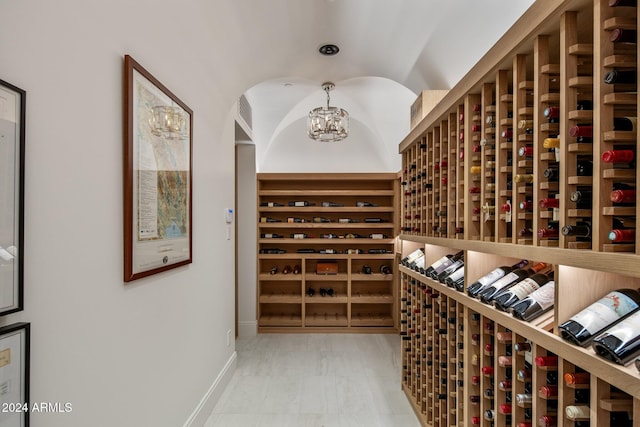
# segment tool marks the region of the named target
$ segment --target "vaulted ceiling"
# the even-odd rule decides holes
[[[271,76],[263,81],[258,81],[246,93],[259,123],[252,137],[264,155],[268,147],[288,125],[306,116],[312,104],[321,105],[326,102],[320,84],[331,80],[337,85],[332,95],[332,104],[358,113],[351,118],[366,124],[377,123],[394,116],[382,107],[386,103],[396,110],[399,104],[404,105],[406,118],[393,136],[386,134],[379,136],[395,147],[408,130],[409,106],[419,92],[426,89],[448,89],[455,85],[466,73],[523,13],[534,1],[532,0],[242,0],[233,2],[232,24],[242,26],[240,45],[246,47],[247,66],[264,68],[262,75]],[[339,46],[340,52],[333,56],[322,56],[317,49],[326,42]]]

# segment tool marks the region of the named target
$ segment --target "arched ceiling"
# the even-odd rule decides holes
[[[286,122],[293,123],[309,111],[304,109],[312,98],[316,107],[324,103],[321,85],[324,81],[336,82],[331,104],[349,109],[338,101],[358,104],[358,120],[366,124],[386,116],[376,105],[388,96],[389,84],[380,84],[386,79],[396,83],[396,97],[403,100],[407,123],[399,124],[400,133],[408,131],[409,106],[419,92],[426,89],[448,89],[455,85],[484,54],[524,12],[535,0],[269,0],[235,0],[225,13],[230,24],[242,26],[241,39],[233,41],[243,49],[239,54],[245,58],[248,67],[261,67],[260,76],[268,76],[262,81],[256,81],[246,94],[254,110],[254,117],[259,115],[263,122],[259,132],[254,132],[253,139],[256,144],[268,146],[286,126]],[[322,56],[317,49],[326,42],[340,46],[340,52],[334,56]],[[397,147],[399,139],[388,142]]]

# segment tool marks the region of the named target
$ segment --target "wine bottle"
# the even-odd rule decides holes
[[[438,273],[437,280],[441,283],[445,283],[445,279],[455,272],[460,268],[464,266],[464,261],[461,257],[453,263],[439,274]]]
[[[544,170],[543,175],[549,182],[557,182],[559,179],[559,169],[556,164],[556,166],[551,166],[550,164],[550,167]]]
[[[601,158],[604,163],[632,163],[635,159],[635,154],[633,150],[608,150],[603,153]]]
[[[582,346],[586,346],[602,331],[621,321],[629,315],[637,311],[640,306],[640,291],[633,289],[622,289],[609,293],[594,303],[590,305],[563,323],[558,327],[560,331],[562,338],[568,341]]]
[[[538,273],[526,278],[508,289],[508,290],[501,292],[494,297],[494,306],[501,311],[507,311],[509,307],[524,299],[532,293],[553,280],[555,272],[551,271],[547,273]]]
[[[457,287],[458,282],[464,283],[464,264],[462,264],[458,269],[447,277],[445,278],[444,283],[449,287]]]
[[[570,195],[570,200],[575,203],[577,209],[591,209],[592,203],[592,191],[589,189],[580,189],[573,191]]]
[[[529,200],[525,200],[527,201],[521,201],[519,204],[519,206],[520,210],[524,211],[529,212],[533,211],[534,204],[533,201]]]
[[[577,106],[576,109],[579,110],[592,110],[593,106],[593,104],[591,100],[580,100],[577,102]]]
[[[597,354],[620,365],[625,365],[640,354],[640,310],[634,313],[620,322],[609,328],[599,335],[594,338],[592,345]]]
[[[503,130],[501,133],[501,137],[506,139],[506,142],[512,142],[513,132],[511,128],[510,128]]]
[[[628,131],[635,132],[637,124],[637,117],[614,117],[613,128],[614,131]]]
[[[590,410],[589,406],[583,405],[569,405],[565,407],[565,412],[567,419],[571,420],[582,419],[590,419]]]
[[[533,146],[531,145],[524,145],[526,146],[521,146],[518,151],[519,156],[522,157],[532,157],[534,153]]]
[[[556,199],[555,197],[548,197],[539,200],[541,201],[537,205],[544,209],[559,208],[560,206],[560,199]]]
[[[591,239],[591,227],[590,223],[586,222],[581,222],[575,225],[567,225],[563,226],[561,231],[564,236],[568,236],[577,237],[583,239]]]
[[[604,83],[609,84],[637,84],[637,70],[619,70],[615,69],[610,71],[605,75],[604,79]]]
[[[480,293],[479,297],[481,301],[487,304],[491,303],[494,297],[498,295],[501,291],[505,290],[526,278],[547,268],[547,263],[538,262],[529,268],[521,268],[513,271],[504,277],[495,282]]]
[[[555,296],[555,281],[550,281],[533,292],[525,298],[511,306],[510,310],[513,316],[524,321],[531,321],[553,308]]]
[[[609,240],[613,243],[635,243],[635,228],[633,229],[614,229],[609,232],[608,236]]]
[[[461,251],[449,257],[441,264],[436,268],[429,273],[430,274],[425,273],[434,280],[438,280],[438,275],[444,271],[444,270],[463,257],[464,252]]]
[[[610,198],[611,202],[618,204],[635,204],[636,200],[636,189],[615,189],[610,194]]]
[[[421,248],[415,250],[401,260],[401,264],[405,266],[408,266],[413,262],[420,256],[424,256],[424,250]]]
[[[555,222],[549,222],[547,226],[547,228],[543,228],[539,229],[538,230],[537,234],[539,238],[546,239],[556,239],[559,237],[559,233],[558,224]]]
[[[590,374],[587,372],[576,372],[574,373],[565,373],[564,378],[566,384],[569,385],[590,384]]]
[[[547,414],[540,416],[538,420],[538,426],[541,427],[555,427],[557,424],[557,417],[554,415],[545,415]]]
[[[511,266],[502,266],[495,269],[470,285],[468,286],[467,290],[468,296],[475,297],[487,287],[491,285],[498,280],[502,278],[514,270],[522,268],[528,264],[528,260],[523,260]]]
[[[308,201],[289,201],[288,204],[289,207],[306,207],[315,205],[315,204]]]
[[[533,174],[518,174],[514,176],[514,182],[519,183],[533,183],[535,178]]]
[[[559,108],[555,106],[550,106],[544,109],[543,114],[546,119],[547,118],[548,122],[551,123],[557,123],[559,120]]]
[[[427,268],[425,269],[424,274],[428,276],[430,276],[433,271],[449,260],[452,256],[451,254],[448,254],[443,257],[439,259]]]
[[[590,160],[580,160],[576,166],[576,174],[579,176],[593,176],[593,162]]]
[[[514,344],[514,351],[518,352],[522,352],[531,351],[532,347],[530,343],[525,341],[526,342],[519,342]]]
[[[569,129],[569,136],[577,138],[577,142],[582,143],[588,143],[592,142],[592,125],[587,125],[581,124],[583,125],[578,125],[574,126]]]
[[[558,138],[553,138],[549,137],[544,139],[543,143],[543,147],[549,149],[559,148],[560,146],[560,139]]]
[[[622,7],[626,6],[631,7],[637,7],[637,0],[609,0],[609,6],[612,7]]]
[[[392,274],[392,269],[387,265],[381,265],[380,268],[380,273],[384,274],[385,275]]]
[[[616,28],[611,31],[610,36],[610,41],[613,43],[636,43],[637,39],[637,31],[633,30],[626,29],[620,28]]]

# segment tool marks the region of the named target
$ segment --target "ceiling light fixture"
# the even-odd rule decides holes
[[[338,46],[334,44],[325,44],[321,46],[318,49],[321,54],[328,56],[331,56],[336,55],[339,51],[340,50]]]
[[[347,111],[341,108],[329,106],[330,97],[329,92],[334,89],[335,85],[330,82],[326,82],[321,85],[327,96],[327,103],[326,107],[319,107],[310,111],[308,121],[308,134],[311,139],[322,141],[340,141],[346,138],[349,132],[349,115]]]

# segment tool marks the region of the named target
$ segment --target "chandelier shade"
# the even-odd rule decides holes
[[[330,97],[329,92],[336,86],[330,82],[326,82],[321,86],[327,95],[327,103],[326,107],[319,107],[314,109],[309,112],[308,125],[308,136],[312,139],[320,141],[340,141],[346,138],[349,133],[349,114],[346,110],[336,107],[329,107]]]

